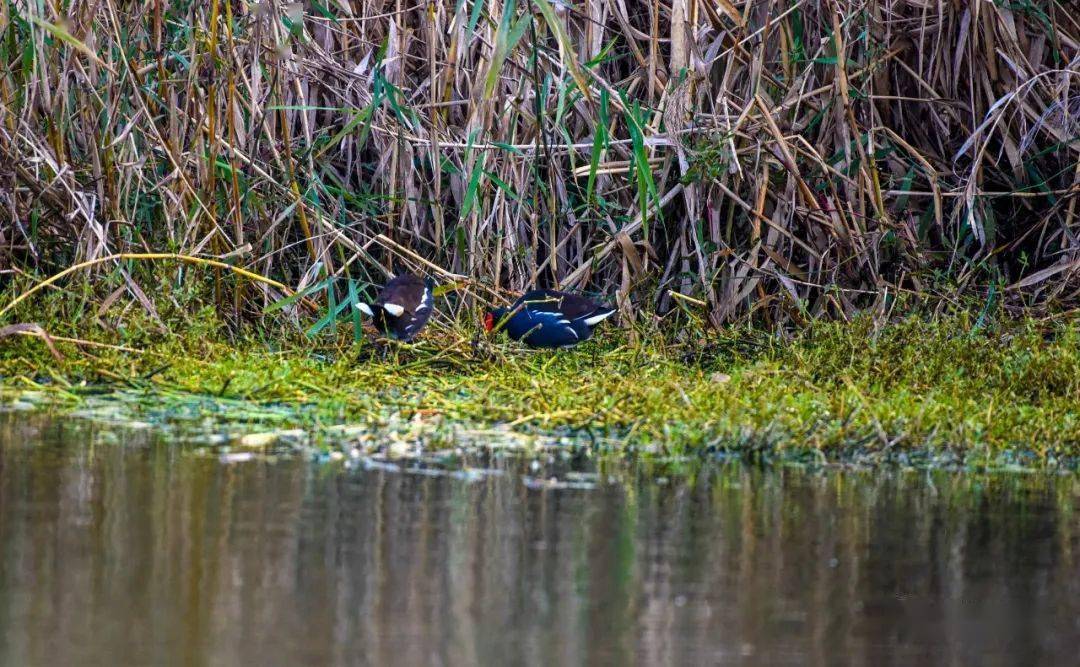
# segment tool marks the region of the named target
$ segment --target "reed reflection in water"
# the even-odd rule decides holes
[[[224,464],[217,457],[140,432],[104,439],[98,426],[26,415],[0,416],[0,663],[5,664],[572,664],[833,663],[1074,664],[1080,633],[1080,523],[1075,510],[1080,488],[1074,476],[880,472],[817,472],[718,465],[666,480],[644,466],[603,471],[594,489],[532,488],[521,481],[529,461],[493,460],[503,474],[459,476],[351,470],[294,459]],[[566,468],[557,466],[543,472],[565,478]]]

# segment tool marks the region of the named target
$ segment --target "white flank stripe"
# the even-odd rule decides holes
[[[615,313],[614,309],[585,319],[582,321],[588,326],[594,326],[600,322],[604,320]]]
[[[394,317],[400,316],[405,310],[403,306],[397,304],[389,303],[384,303],[382,306],[385,311],[390,315]]]
[[[425,290],[420,301],[420,305],[416,308],[416,312],[420,312],[428,310],[432,302],[431,299],[431,294],[429,289],[425,288]]]
[[[356,302],[355,307],[368,316],[373,318],[373,312],[369,305],[365,303],[361,302]]]

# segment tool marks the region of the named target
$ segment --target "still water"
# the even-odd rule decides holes
[[[106,434],[90,423],[0,414],[0,665],[175,664],[491,664],[1076,664],[1080,635],[1080,485],[1074,476],[960,474],[943,472],[818,472],[725,465],[678,473],[620,466],[598,472],[586,461],[533,465],[531,459],[487,457],[468,475],[350,468],[289,457],[226,463],[215,453],[161,440],[147,431]]]

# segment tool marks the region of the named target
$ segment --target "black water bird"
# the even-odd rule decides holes
[[[506,331],[511,338],[522,341],[531,347],[546,348],[568,348],[590,338],[595,326],[615,313],[615,309],[597,303],[585,297],[556,290],[536,289],[528,292],[522,296],[509,308],[499,308],[487,311],[484,317],[484,327],[487,333],[497,329]]]
[[[406,342],[412,341],[426,325],[434,310],[433,288],[434,280],[429,277],[423,279],[412,274],[404,273],[390,280],[381,290],[373,303],[357,302],[356,307],[371,318],[375,327],[387,337]]]

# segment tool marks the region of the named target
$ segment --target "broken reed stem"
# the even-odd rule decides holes
[[[706,301],[700,300],[672,290],[668,290],[668,294],[672,297],[699,306],[704,307],[708,305]]]
[[[16,335],[34,337],[73,344],[79,346],[93,347],[128,353],[140,354],[144,354],[146,350],[119,345],[98,342],[84,339],[48,334],[42,332],[28,331],[18,331]]]

